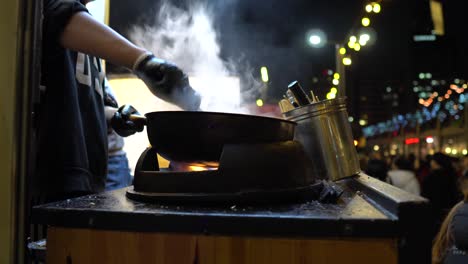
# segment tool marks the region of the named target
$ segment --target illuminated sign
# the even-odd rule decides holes
[[[415,144],[419,143],[419,138],[407,138],[406,140],[405,138],[405,143],[406,145]]]
[[[434,41],[436,40],[436,36],[434,35],[415,35],[414,37],[413,35],[413,39],[415,42],[430,41]]]

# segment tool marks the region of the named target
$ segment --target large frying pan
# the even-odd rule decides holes
[[[224,144],[255,143],[267,143],[290,140],[293,139],[296,123],[291,121],[274,118],[249,115],[212,112],[168,111],[146,113],[144,117],[131,116],[131,119],[136,122],[145,122],[150,143],[157,151],[160,155],[169,160],[190,162],[199,161],[218,161],[220,157]]]

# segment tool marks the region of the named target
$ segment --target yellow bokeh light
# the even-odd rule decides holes
[[[379,13],[381,12],[381,8],[380,4],[376,3],[373,5],[373,9],[374,13]]]
[[[354,50],[356,51],[360,51],[361,48],[360,44],[356,43],[354,46]]]
[[[370,40],[370,35],[366,33],[363,33],[365,34],[361,34],[359,37],[359,40],[362,40],[366,42]]]
[[[349,41],[351,42],[348,42],[348,47],[352,49],[353,49],[355,44],[357,43],[353,42]]]
[[[337,88],[333,87],[330,89],[330,93],[336,94],[338,92]]]
[[[331,99],[335,99],[336,95],[337,94],[331,93],[327,93],[326,98],[330,100]]]
[[[258,107],[262,107],[264,104],[262,99],[258,99],[257,98],[256,103]]]
[[[334,73],[333,78],[339,80],[340,78],[340,74],[338,73]]]
[[[445,150],[446,153],[449,154],[453,151],[452,150],[450,147],[446,147]]]
[[[351,36],[349,40],[351,41],[349,42],[356,42],[357,40],[356,36]]]
[[[357,146],[358,145],[358,141],[356,140],[354,140],[354,145]]]
[[[344,65],[348,66],[352,64],[352,62],[351,58],[347,57],[344,57],[342,61]]]
[[[335,79],[332,80],[333,85],[339,85],[339,80]]]
[[[339,49],[339,53],[342,55],[346,54],[346,49],[342,47],[342,48]]]
[[[361,22],[364,27],[368,27],[370,24],[370,19],[366,17],[362,18]]]
[[[371,12],[373,11],[373,8],[371,4],[367,4],[365,7],[366,12],[370,13]]]

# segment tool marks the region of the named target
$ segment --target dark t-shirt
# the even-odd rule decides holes
[[[83,54],[64,49],[59,42],[59,37],[72,15],[78,12],[87,11],[85,7],[77,1],[69,0],[44,0],[42,71],[41,83],[44,87],[41,96],[38,130],[38,185],[41,192],[50,195],[62,194],[65,198],[67,193],[92,193],[104,190],[107,166],[107,127],[104,111],[104,73],[99,59]]]

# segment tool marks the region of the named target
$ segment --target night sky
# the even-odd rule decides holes
[[[224,59],[238,59],[255,70],[265,65],[269,69],[270,87],[266,101],[276,102],[286,90],[289,82],[299,80],[306,89],[312,89],[323,98],[331,86],[323,74],[323,70],[335,68],[334,48],[330,45],[320,49],[311,48],[305,41],[306,32],[313,28],[319,28],[326,32],[329,40],[346,44],[346,40],[350,33],[359,29],[361,17],[365,14],[364,7],[367,1],[355,0],[291,0],[287,1],[273,0],[266,1],[234,0],[214,1],[206,1],[213,8],[215,16],[215,26],[221,45],[221,52]],[[371,15],[371,25],[378,36],[375,45],[365,47],[357,54],[352,55],[354,64],[347,69],[347,92],[350,113],[357,116],[368,115],[370,123],[387,119],[395,112],[413,111],[417,105],[417,98],[411,93],[413,80],[417,78],[419,72],[431,72],[437,79],[465,78],[467,70],[467,23],[464,18],[467,1],[443,1],[444,6],[446,35],[434,42],[417,43],[413,41],[413,34],[429,34],[432,28],[428,0],[385,0],[381,2],[382,13]],[[152,17],[158,7],[159,1],[143,0],[112,0],[110,26],[125,35],[130,26],[143,23]],[[386,101],[382,95],[389,86],[397,96],[397,105],[391,101]],[[187,1],[170,1],[183,7]],[[254,71],[254,75],[259,76],[259,71]],[[321,81],[313,82],[314,77]]]

